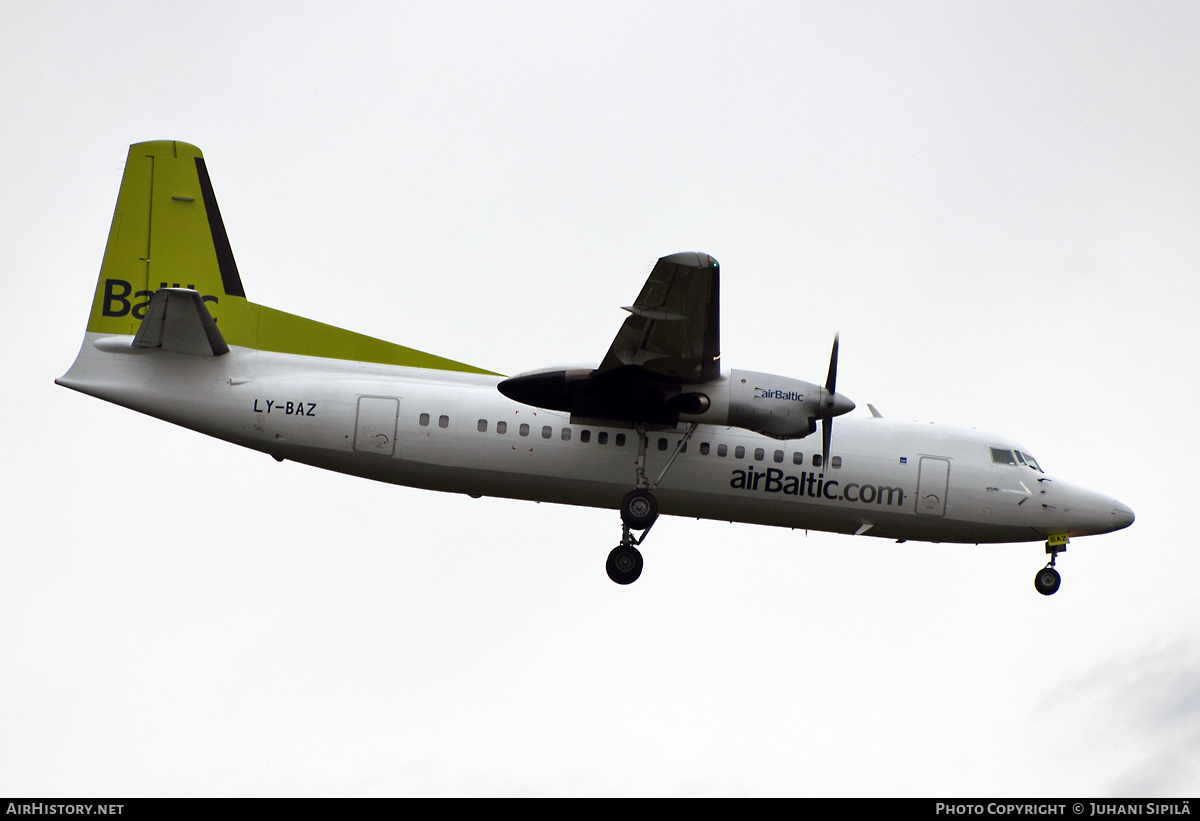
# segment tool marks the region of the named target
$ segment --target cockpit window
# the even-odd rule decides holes
[[[991,447],[992,460],[994,464],[1001,464],[1017,466],[1024,466],[1039,472],[1044,472],[1036,461],[1029,453],[1018,451]]]
[[[1039,472],[1044,472],[1040,467],[1036,460],[1029,454],[1016,451],[1016,457],[1029,467]]]
[[[996,464],[1003,464],[1016,465],[1017,463],[1011,450],[996,448],[991,448],[992,460]]]

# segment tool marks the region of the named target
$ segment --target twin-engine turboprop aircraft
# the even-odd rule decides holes
[[[246,298],[201,152],[185,142],[161,141],[131,145],[83,344],[61,385],[267,454],[370,479],[429,489],[620,509],[621,541],[608,555],[607,573],[618,584],[632,583],[643,570],[639,547],[660,513],[908,540],[940,542],[1045,542],[1050,561],[1035,577],[1036,590],[1050,596],[1061,584],[1054,562],[1070,537],[1106,533],[1131,525],[1134,512],[1111,498],[1050,477],[1024,447],[1001,436],[884,419],[873,409],[869,418],[835,420],[855,405],[836,391],[837,339],[824,386],[772,374],[720,369],[719,264],[706,254],[680,253],[659,259],[602,362],[596,368],[539,370],[511,378],[251,303]]]

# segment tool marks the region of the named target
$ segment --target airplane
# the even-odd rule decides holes
[[[82,345],[73,364],[57,384],[266,454],[369,479],[424,489],[620,510],[621,538],[606,560],[608,577],[622,586],[638,580],[643,568],[641,545],[660,514],[893,539],[953,543],[1044,542],[1049,562],[1035,574],[1035,590],[1051,596],[1062,584],[1055,562],[1072,537],[1109,533],[1132,525],[1134,512],[1113,498],[1052,477],[1018,442],[994,434],[885,418],[871,405],[869,418],[841,418],[856,405],[836,390],[839,341],[835,338],[824,385],[778,375],[720,367],[719,263],[706,253],[682,252],[659,258],[599,366],[545,368],[510,377],[252,303],[247,299],[201,151],[182,141],[152,141],[130,147]]]

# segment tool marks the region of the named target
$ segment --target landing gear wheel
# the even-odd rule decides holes
[[[638,579],[643,568],[643,559],[639,550],[632,545],[622,544],[613,549],[609,554],[606,564],[606,570],[611,580],[617,584],[626,585],[630,584]]]
[[[631,529],[636,530],[644,530],[649,528],[657,518],[658,512],[658,507],[656,499],[650,491],[645,489],[636,489],[631,491],[623,498],[620,510],[623,523]]]
[[[1060,587],[1061,579],[1060,575],[1054,567],[1048,566],[1040,570],[1035,577],[1035,588],[1041,594],[1047,596],[1054,594]]]

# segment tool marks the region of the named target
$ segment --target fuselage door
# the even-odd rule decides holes
[[[948,459],[933,457],[921,457],[919,465],[916,511],[919,515],[944,516],[946,508],[946,501],[950,464]]]
[[[360,396],[358,402],[356,429],[354,443],[354,451],[389,456],[394,455],[398,412],[398,399],[389,397],[380,397]]]

